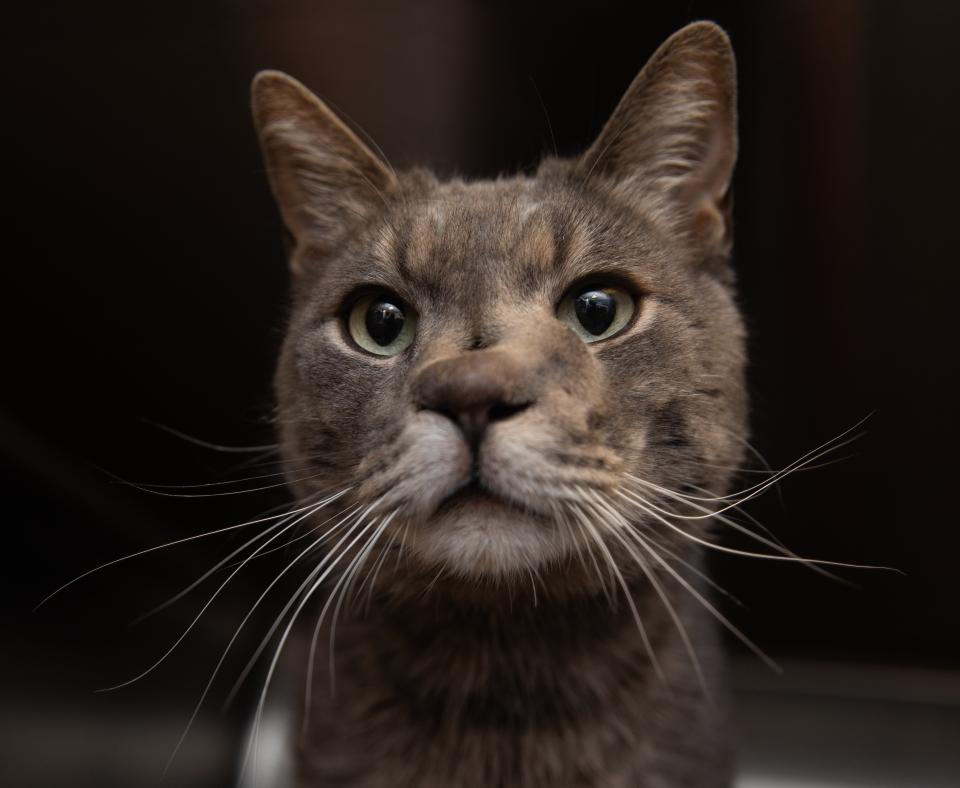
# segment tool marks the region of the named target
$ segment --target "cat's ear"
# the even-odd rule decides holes
[[[722,29],[710,22],[697,22],[681,29],[664,42],[633,81],[598,138],[578,162],[577,170],[582,177],[605,175],[614,181],[616,190],[632,200],[666,199],[668,212],[676,216],[684,231],[693,236],[707,255],[729,255],[731,240],[728,194],[737,151],[735,61],[729,39]]]
[[[324,103],[299,82],[281,72],[264,70],[255,77],[252,87],[252,105],[254,120],[266,163],[270,184],[285,225],[298,245],[307,242],[322,253],[334,248],[357,222],[367,219],[382,206],[386,194],[395,186],[395,175]],[[290,257],[295,268],[297,256]]]

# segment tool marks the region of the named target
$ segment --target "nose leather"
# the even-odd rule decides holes
[[[468,442],[475,448],[480,444],[490,423],[507,419],[530,406],[534,402],[523,384],[529,371],[517,358],[502,350],[484,350],[471,352],[433,362],[424,368],[415,379],[413,387],[414,399],[418,407],[440,413],[455,422],[460,428]]]

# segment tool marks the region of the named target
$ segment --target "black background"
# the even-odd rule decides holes
[[[238,542],[227,534],[144,556],[79,582],[35,614],[30,610],[47,592],[98,563],[166,541],[239,522],[285,500],[281,491],[190,500],[151,496],[112,479],[194,485],[273,470],[239,467],[249,455],[208,450],[170,435],[156,423],[223,445],[270,444],[271,372],[284,324],[287,277],[280,233],[249,118],[248,83],[258,68],[281,68],[299,78],[376,140],[396,167],[426,163],[444,174],[483,176],[531,168],[544,153],[573,154],[587,146],[638,69],[663,37],[692,19],[713,18],[730,32],[740,63],[741,156],[736,179],[736,263],[750,332],[754,443],[772,466],[781,467],[872,413],[865,431],[839,464],[795,476],[749,509],[799,554],[899,567],[906,575],[845,571],[855,589],[782,564],[733,559],[715,561],[717,579],[746,603],[730,614],[772,657],[956,668],[960,657],[954,576],[960,546],[955,501],[958,245],[956,240],[960,6],[950,2],[512,3],[442,2],[357,4],[284,0],[280,2],[39,3],[23,6],[3,23],[4,384],[0,390],[0,462],[3,472],[4,739],[25,764],[56,752],[78,786],[87,775],[83,752],[119,725],[155,726],[150,748],[112,760],[90,784],[135,785],[128,759],[150,774],[160,771],[226,639],[269,573],[246,573],[166,664],[137,684],[113,694],[91,693],[147,668],[199,609],[202,594],[132,629],[126,623],[187,584]],[[216,710],[242,660],[227,675],[173,771],[173,784],[191,784],[191,758],[231,760],[233,730]],[[225,726],[220,750],[195,743]]]

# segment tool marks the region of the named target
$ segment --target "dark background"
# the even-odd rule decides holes
[[[872,413],[866,431],[839,464],[795,476],[749,510],[804,556],[898,566],[906,575],[845,571],[855,589],[782,564],[733,559],[715,561],[718,580],[746,603],[730,614],[773,658],[946,669],[960,665],[954,574],[960,549],[955,508],[957,432],[957,141],[960,137],[960,4],[949,2],[802,2],[572,3],[502,2],[250,2],[24,4],[3,23],[4,381],[0,394],[3,537],[2,737],[9,785],[153,785],[234,625],[269,577],[267,570],[246,572],[166,663],[142,681],[116,693],[94,694],[93,689],[132,677],[151,664],[200,609],[202,593],[131,629],[126,624],[190,582],[238,543],[229,533],[151,554],[80,581],[35,614],[32,606],[67,579],[119,555],[244,520],[284,500],[282,491],[193,499],[165,498],[118,484],[111,474],[140,483],[201,484],[272,471],[263,456],[211,451],[171,435],[155,423],[222,445],[270,444],[271,372],[284,324],[287,276],[279,229],[249,118],[248,85],[258,68],[280,68],[299,78],[375,140],[396,167],[424,163],[443,173],[483,177],[533,167],[541,154],[573,155],[589,143],[638,69],[665,36],[692,19],[713,18],[730,31],[740,66],[741,157],[735,182],[736,262],[750,332],[754,443],[773,467],[781,467]],[[212,768],[229,773],[244,702],[222,717],[217,710],[242,660],[230,664],[169,776],[172,785],[217,785]]]

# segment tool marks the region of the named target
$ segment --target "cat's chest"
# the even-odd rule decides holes
[[[713,734],[721,704],[703,705],[702,688],[693,683],[673,641],[673,629],[651,620],[651,631],[669,665],[673,687],[662,684],[650,668],[642,642],[605,640],[599,653],[584,654],[585,643],[554,642],[516,650],[465,636],[440,639],[440,648],[408,654],[403,649],[411,642],[404,636],[382,637],[375,651],[355,639],[365,637],[364,627],[349,624],[337,633],[336,691],[329,694],[329,665],[319,666],[308,727],[301,744],[302,788],[336,785],[346,786],[444,788],[596,786],[722,785],[726,748]],[[686,775],[692,768],[698,775],[709,762],[713,777],[689,781]],[[660,775],[681,775],[682,780],[662,783]]]

